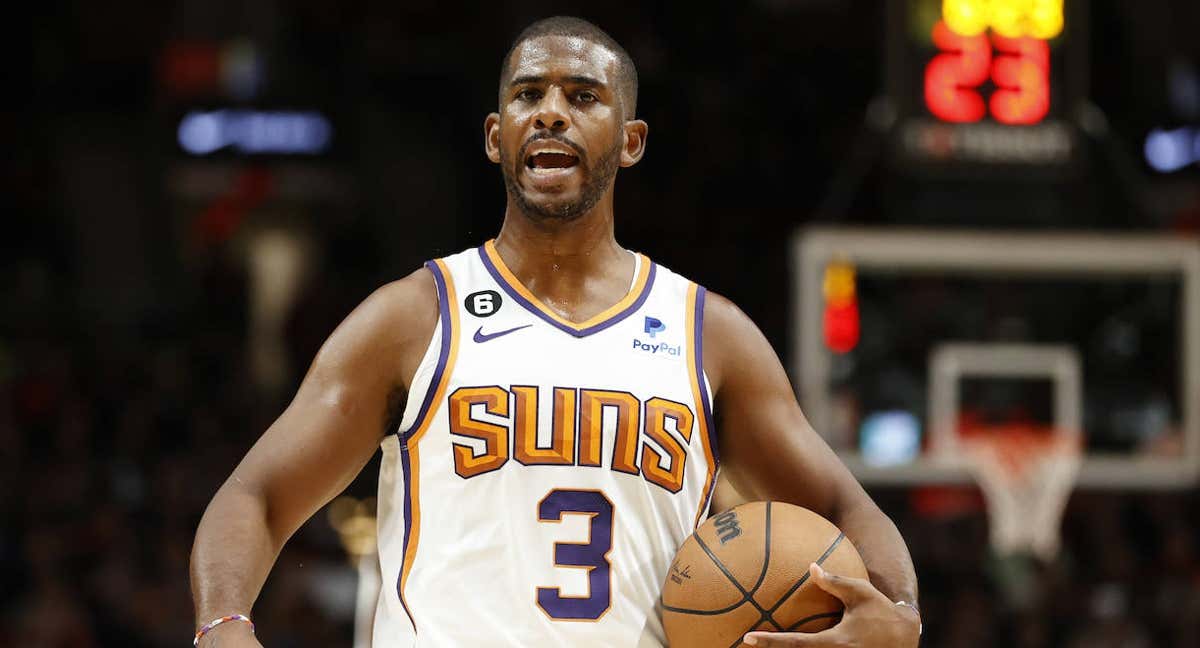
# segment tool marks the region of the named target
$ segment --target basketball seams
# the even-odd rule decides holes
[[[752,597],[758,590],[764,581],[769,567],[771,552],[771,535],[772,531],[771,520],[771,502],[767,500],[765,510],[764,533],[764,554],[762,566],[759,577],[750,591],[748,595]],[[769,620],[779,628],[779,624],[775,623],[773,618]]]
[[[779,600],[770,610],[772,613],[784,604],[792,594],[806,583],[810,576],[810,572],[806,570],[804,574]],[[836,549],[841,543],[845,536],[844,532],[839,532],[839,534],[831,544],[819,558],[815,561],[817,565],[822,565]]]
[[[762,613],[762,618],[754,625],[742,632],[742,636],[755,630],[755,626],[767,620],[781,631],[790,631],[796,629],[805,624],[817,619],[841,616],[841,612],[826,612],[801,619],[785,630],[775,619],[774,614],[798,589],[804,587],[804,583],[808,582],[811,572],[805,569],[804,574],[784,595],[780,596],[779,601],[768,610],[764,611],[756,605]],[[818,565],[823,564],[841,544],[842,539],[846,538],[846,534],[839,531],[838,536],[822,555],[815,561]],[[767,546],[769,552],[770,544],[770,502],[767,506],[768,515],[767,520]],[[738,637],[738,640],[733,642],[729,648],[737,648],[742,641],[742,637]]]
[[[771,540],[771,502],[767,501],[765,506],[764,525],[764,554],[760,574],[752,588],[748,590],[742,586],[738,580],[708,546],[699,535],[693,536],[697,543],[709,558],[743,596],[741,600],[721,610],[705,611],[680,608],[674,608],[663,603],[663,609],[684,614],[702,615],[706,616],[726,613],[735,609],[748,602],[759,611],[760,617],[755,625],[764,621],[771,623],[778,630],[783,630],[782,626],[776,622],[770,612],[763,608],[753,597],[764,581],[769,568]]]
[[[804,618],[798,621],[787,628],[786,631],[791,632],[810,622],[815,620],[841,617],[844,612],[839,611],[835,612],[830,612],[815,614]]]
[[[769,613],[753,599],[752,592],[746,590],[734,576],[699,536],[695,536],[696,541],[702,549],[719,569],[743,595],[743,599],[738,605],[748,602],[759,611],[760,615],[759,623],[764,619],[769,619]],[[780,626],[772,621],[772,622],[778,629]]]
[[[764,611],[756,602],[752,601],[762,614],[760,620],[745,630],[742,635],[755,630],[757,625],[764,620],[770,621],[779,631],[791,631],[811,621],[821,618],[829,618],[833,616],[840,616],[842,612],[817,614],[800,620],[785,630],[773,617],[773,613],[777,610],[801,587],[807,582],[811,572],[806,570],[803,576],[768,610]],[[839,531],[839,535],[835,539],[817,560],[815,564],[822,565],[841,543],[845,536],[844,532]],[[770,502],[768,502],[766,531],[767,537],[767,552],[764,561],[764,575],[766,564],[769,560],[770,534]],[[740,636],[729,648],[735,648],[743,643]]]
[[[778,622],[774,617],[812,577],[807,569],[768,610],[754,598],[765,582],[770,566],[771,554],[772,510],[771,501],[766,501],[763,521],[764,541],[760,574],[749,590],[721,560],[710,545],[697,532],[692,538],[712,563],[742,595],[741,600],[717,610],[701,610],[673,607],[660,602],[664,611],[687,615],[706,616],[718,616],[736,611],[740,617],[751,611],[747,610],[738,612],[748,601],[760,617],[747,627],[728,648],[744,647],[742,639],[747,632],[757,631],[780,632],[801,632],[800,628],[817,621],[830,620],[835,624],[844,614],[843,610],[821,612],[809,615],[786,626]],[[843,543],[846,535],[835,527],[838,533],[814,562],[818,565],[824,565]]]
[[[760,623],[765,620],[779,630],[784,629],[773,617],[773,609],[769,611],[763,609],[754,598],[754,596],[764,581],[769,568],[771,555],[772,519],[771,515],[772,507],[772,502],[767,500],[765,508],[764,533],[764,552],[763,563],[760,575],[753,588],[747,595],[753,604],[760,612]]]
[[[697,610],[685,608],[677,608],[661,602],[661,595],[660,602],[664,610],[677,613],[690,615],[703,616],[715,616],[725,614],[734,610],[746,603],[745,599],[740,600],[728,607],[716,610]]]

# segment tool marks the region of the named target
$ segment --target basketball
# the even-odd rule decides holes
[[[809,564],[816,562],[829,572],[848,577],[867,578],[867,570],[854,546],[835,525],[812,511],[786,503],[762,501],[744,504],[706,520],[676,553],[662,589],[663,623],[669,645],[678,648],[729,648],[741,645],[740,638],[749,631],[819,632],[838,623],[844,605],[809,580]]]

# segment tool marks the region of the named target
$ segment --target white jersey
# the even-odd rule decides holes
[[[674,552],[706,516],[717,468],[711,401],[701,359],[704,289],[639,255],[632,289],[620,302],[583,324],[563,319],[520,284],[490,243],[428,264],[436,280],[440,315],[431,343],[415,375],[399,432],[384,439],[379,491],[379,550],[383,582],[374,627],[374,647],[631,647],[665,645],[656,604]]]

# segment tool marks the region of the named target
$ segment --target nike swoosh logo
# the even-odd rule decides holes
[[[529,324],[489,334],[482,333],[482,326],[474,333],[473,341],[477,343],[483,343],[494,339],[517,331],[532,326],[532,324]]]

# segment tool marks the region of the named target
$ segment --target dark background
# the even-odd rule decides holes
[[[885,85],[885,2],[860,0],[762,0],[722,3],[449,2],[219,1],[144,2],[21,2],[5,20],[7,98],[0,106],[0,178],[5,216],[0,261],[0,646],[178,646],[193,632],[186,571],[192,534],[206,503],[250,444],[282,409],[319,344],[345,314],[376,286],[413,271],[422,260],[479,244],[498,232],[504,185],[482,153],[482,117],[495,107],[499,61],[516,32],[534,19],[564,12],[595,20],[631,52],[641,76],[639,116],[651,124],[647,157],[618,178],[617,231],[620,241],[736,300],[788,358],[788,240],[797,227],[810,223],[1176,232],[1191,237],[1200,229],[1200,176],[1195,167],[1159,175],[1142,162],[1141,143],[1152,127],[1200,126],[1200,98],[1171,94],[1172,70],[1200,68],[1200,6],[1191,0],[1093,1],[1086,49],[1088,97],[1111,125],[1107,135],[1083,138],[1079,167],[1062,182],[997,181],[981,171],[967,180],[915,180],[883,162],[884,138],[864,125],[869,104]],[[908,537],[922,578],[927,646],[1200,646],[1200,498],[1194,490],[1159,494],[1077,494],[1067,515],[1065,558],[1036,575],[1034,610],[1010,606],[986,558],[986,525],[982,515],[926,518],[903,491],[875,493]],[[349,646],[345,591],[354,585],[335,532],[319,515],[287,547],[254,613],[268,646]],[[175,142],[176,127],[187,110],[232,107],[320,109],[334,121],[334,147],[320,156],[187,155]],[[280,328],[287,363],[276,381],[254,378],[246,241],[271,227],[301,234],[311,245],[311,269]],[[253,45],[262,80],[239,97],[213,76],[213,57],[238,38]],[[350,489],[360,496],[374,492],[372,467]]]

